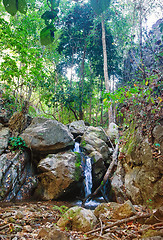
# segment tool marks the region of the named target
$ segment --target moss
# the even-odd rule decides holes
[[[80,153],[76,152],[74,152],[76,156],[75,169],[74,177],[75,181],[79,181],[81,176],[81,157]]]
[[[159,234],[161,233],[155,230],[149,230],[145,232],[142,236],[142,238],[147,238],[157,236],[161,235]]]
[[[128,130],[127,129],[125,136],[124,134],[124,139],[126,142],[125,144],[122,148],[122,152],[128,155],[132,153],[132,152],[135,148],[137,144],[136,136],[135,131],[135,124],[132,122]]]

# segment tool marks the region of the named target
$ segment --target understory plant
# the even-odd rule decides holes
[[[11,150],[18,150],[16,149],[22,150],[26,147],[27,147],[25,142],[21,137],[17,136],[18,137],[11,137],[9,140],[9,145]]]

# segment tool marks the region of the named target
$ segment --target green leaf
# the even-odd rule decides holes
[[[3,3],[5,8],[7,12],[13,16],[16,14],[17,10],[17,1],[15,0],[3,0]]]
[[[26,14],[27,10],[27,5],[26,0],[18,0],[18,11],[23,14]]]
[[[47,11],[40,17],[45,20],[51,19],[54,19],[57,15],[59,10],[57,9],[54,11]]]
[[[41,30],[40,35],[41,46],[42,45],[46,45],[44,46],[51,44],[54,40],[54,27],[50,26],[49,26],[45,27],[45,28]]]
[[[110,5],[110,0],[91,0],[91,5],[93,9],[96,13],[98,15],[102,14],[106,9],[107,11],[107,9]]]

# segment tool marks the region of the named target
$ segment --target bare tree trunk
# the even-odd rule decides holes
[[[84,75],[84,66],[85,60],[86,50],[86,46],[87,48],[86,43],[83,50],[83,54],[81,66],[80,78],[79,87],[80,94],[79,99],[80,97],[79,113],[79,119],[82,120],[83,120],[84,115],[82,107],[83,103],[83,91]]]
[[[139,41],[140,53],[140,57],[141,67],[143,70],[143,79],[145,79],[145,69],[143,61],[143,50],[142,46],[143,36],[143,29],[142,25],[143,19],[143,0],[140,0],[139,5]]]
[[[103,65],[104,69],[104,72],[105,86],[107,92],[109,92],[111,87],[110,88],[110,83],[108,75],[107,59],[106,39],[105,26],[104,27],[103,13],[101,17],[102,33],[102,39],[103,53],[104,67]],[[109,124],[112,122],[113,122],[113,115],[112,106],[110,106],[108,110]]]
[[[103,81],[101,77],[101,83],[100,94],[100,98],[101,112],[101,116],[100,123],[102,126],[103,122],[103,102],[102,95],[103,85]]]

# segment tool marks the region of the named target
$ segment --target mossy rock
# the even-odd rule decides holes
[[[71,208],[58,220],[57,224],[61,229],[65,230],[74,230],[78,231],[87,232],[93,229],[93,228],[97,222],[97,220],[95,216],[91,210],[85,209],[81,207],[76,206]]]

